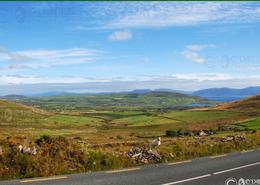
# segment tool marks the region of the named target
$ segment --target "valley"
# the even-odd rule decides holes
[[[76,149],[85,153],[84,156],[94,155],[92,160],[97,161],[101,160],[99,165],[69,168],[66,173],[73,173],[88,170],[97,170],[110,169],[133,166],[140,164],[128,159],[127,152],[134,147],[142,147],[149,148],[149,143],[158,136],[162,137],[162,145],[155,150],[162,156],[162,161],[176,161],[184,159],[188,159],[200,156],[215,155],[233,151],[260,147],[260,125],[259,104],[260,96],[257,96],[235,102],[221,104],[219,105],[197,97],[172,93],[150,93],[141,95],[135,94],[120,94],[89,96],[72,96],[33,98],[26,98],[18,99],[14,102],[9,100],[0,100],[0,143],[2,147],[10,152],[8,148],[20,144],[27,146],[34,145],[35,142],[43,137],[52,138],[53,143],[56,139],[63,138],[72,145],[80,148]],[[28,177],[28,173],[34,176],[45,176],[56,174],[54,173],[62,174],[65,167],[61,166],[49,171],[48,169],[48,173],[38,172],[25,172],[25,176],[21,176],[21,170],[12,173],[13,177]],[[246,138],[245,142],[235,142],[224,143],[220,142],[224,137],[240,135]],[[197,107],[183,106],[191,103],[206,103],[211,106],[201,107]],[[211,136],[201,136],[197,135],[203,130],[215,133]],[[36,156],[28,156],[30,160],[39,159],[44,154],[40,153]],[[2,178],[11,178],[4,169]],[[2,159],[2,165],[8,165],[3,160],[8,160],[8,156],[7,159]],[[24,166],[30,170],[30,162]],[[58,154],[59,160],[66,160]],[[192,135],[184,136],[188,132],[192,133]],[[39,151],[43,150],[40,145],[38,147]],[[72,165],[72,163],[69,159],[68,164]],[[119,163],[118,160],[124,160]],[[77,163],[73,165],[82,165]],[[56,147],[60,147],[61,143]],[[51,155],[48,158],[52,159]]]

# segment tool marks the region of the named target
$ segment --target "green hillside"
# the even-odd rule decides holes
[[[199,98],[178,93],[166,92],[149,92],[144,94],[124,93],[105,94],[93,95],[69,96],[59,96],[53,97],[35,98],[23,99],[20,101],[29,105],[36,106],[48,110],[60,112],[62,110],[79,110],[104,109],[109,109],[113,108],[118,109],[127,109],[156,108],[168,108],[176,106],[186,105],[191,104],[206,104],[210,102]]]
[[[36,125],[40,123],[45,117],[49,115],[46,111],[44,111],[27,106],[15,103],[10,101],[4,100],[0,100],[0,125],[3,126],[14,126],[12,127],[31,125]]]

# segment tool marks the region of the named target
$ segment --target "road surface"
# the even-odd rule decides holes
[[[100,172],[68,175],[42,178],[26,179],[7,181],[0,181],[0,185],[68,185],[172,185],[176,184],[181,185],[225,185],[225,181],[230,178],[237,181],[241,178],[250,180],[251,184],[256,185],[260,184],[260,150],[256,150],[254,151],[247,151],[218,156],[198,158],[191,161],[184,161],[177,163],[170,163],[155,165],[150,165],[134,168],[111,171]],[[226,185],[235,185],[237,184],[230,179],[230,182]]]

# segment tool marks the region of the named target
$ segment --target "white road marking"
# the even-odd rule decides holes
[[[42,181],[55,180],[69,178],[66,176],[58,176],[56,177],[51,177],[43,178],[39,178],[24,180],[19,181],[22,183],[35,182]]]
[[[223,155],[210,156],[211,159],[219,158],[227,156],[227,154],[221,154]]]
[[[253,152],[255,150],[244,150],[239,153],[244,153]]]
[[[170,163],[167,164],[169,165],[173,165],[180,164],[193,162],[190,160],[185,160],[187,161],[182,161]]]
[[[196,177],[191,178],[178,181],[167,183],[161,185],[170,185],[179,184],[185,182],[191,181],[199,179],[204,178],[211,176],[211,174],[208,174],[204,175]]]
[[[257,163],[254,163],[242,166],[238,167],[225,170],[213,173],[215,175],[216,175],[228,172],[236,170],[241,169],[248,167],[255,166],[256,165],[260,165],[260,162],[255,162]]]
[[[255,162],[257,163],[254,163],[242,166],[229,169],[221,171],[216,172],[211,174],[208,174],[200,176],[195,177],[182,180],[173,182],[171,182],[163,184],[161,185],[170,185],[179,184],[185,182],[191,181],[204,178],[209,177],[213,175],[216,175],[229,172],[232,171],[233,171],[245,168],[253,166],[260,165],[260,162]]]
[[[123,172],[132,171],[139,170],[142,168],[131,168],[127,169],[122,169],[116,170],[106,171],[106,173],[114,173]]]

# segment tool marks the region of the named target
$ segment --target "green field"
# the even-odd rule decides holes
[[[259,130],[260,128],[260,116],[259,118],[255,118],[248,120],[243,121],[238,123],[238,124],[235,125],[236,128],[245,129]]]
[[[78,116],[60,115],[52,115],[54,116],[50,116],[47,120],[51,122],[53,122],[57,125],[58,124],[64,126],[97,126],[101,124],[102,124],[100,119],[88,117],[82,116]]]

